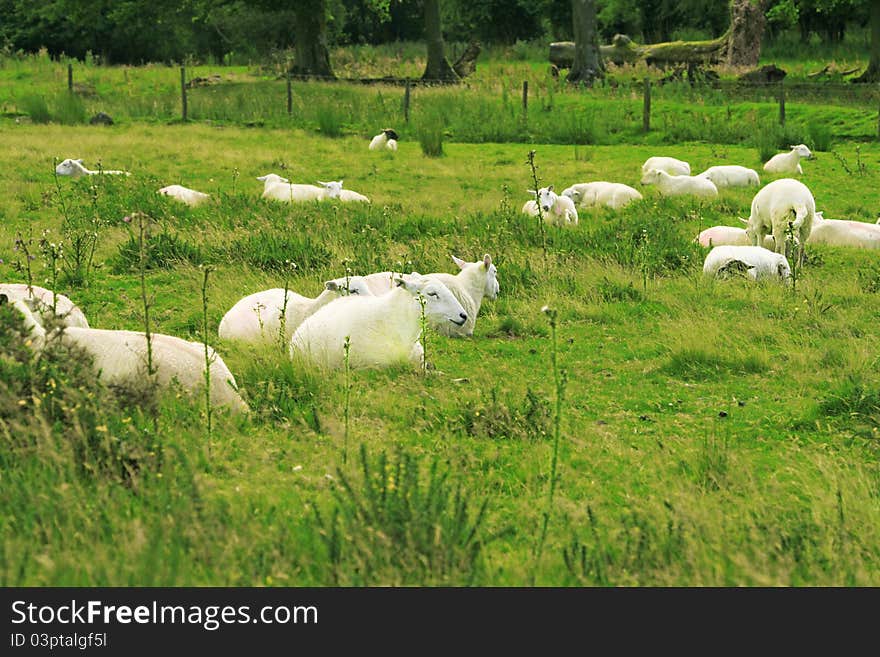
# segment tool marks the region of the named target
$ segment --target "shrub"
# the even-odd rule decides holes
[[[149,270],[154,269],[167,269],[172,268],[181,262],[187,262],[193,265],[198,265],[204,263],[204,257],[200,249],[186,240],[172,233],[164,232],[150,236],[146,239],[146,257],[145,268]],[[138,270],[140,261],[140,249],[137,241],[132,235],[128,241],[120,245],[116,256],[112,262],[113,273],[123,273]]]

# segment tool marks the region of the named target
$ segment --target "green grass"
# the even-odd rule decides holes
[[[576,229],[548,228],[546,261],[536,223],[518,213],[531,183],[525,155],[534,147],[540,182],[558,187],[599,178],[636,184],[643,159],[661,150],[701,169],[715,163],[761,164],[751,143],[592,144],[586,160],[569,144],[443,143],[444,158],[425,157],[415,139],[403,139],[394,158],[368,151],[361,134],[326,139],[313,126],[298,130],[201,124],[173,125],[138,121],[110,127],[4,124],[0,187],[0,280],[19,281],[12,244],[17,231],[64,233],[60,198],[73,219],[99,217],[96,263],[84,287],[62,286],[98,328],[139,329],[141,306],[124,217],[140,209],[154,218],[155,266],[147,271],[153,329],[198,341],[202,323],[200,261],[210,265],[208,319],[212,333],[226,310],[245,294],[282,284],[284,260],[298,263],[290,288],[313,297],[330,277],[386,269],[452,271],[451,253],[473,260],[488,252],[498,265],[501,295],[483,305],[473,340],[430,339],[432,370],[427,376],[405,368],[352,372],[348,463],[342,464],[344,373],[321,376],[297,369],[272,346],[257,350],[213,340],[254,411],[247,419],[217,413],[207,441],[201,399],[172,394],[161,401],[157,436],[129,391],[115,401],[51,358],[30,374],[0,333],[0,583],[7,585],[139,585],[528,584],[548,488],[554,395],[545,304],[558,309],[559,365],[568,372],[554,504],[537,585],[880,585],[880,471],[877,464],[878,290],[875,253],[816,247],[794,294],[777,285],[701,280],[701,253],[691,242],[700,229],[747,215],[752,191],[734,190],[709,203],[660,199],[653,190],[623,212],[584,211]],[[857,144],[866,174],[850,175],[835,157],[804,162],[804,179],[828,217],[873,220],[880,201],[880,146],[841,140],[834,149],[854,163]],[[300,183],[338,177],[373,199],[367,207],[274,204],[260,200],[259,176],[272,170]],[[129,179],[63,180],[56,195],[52,160],[67,156],[134,172]],[[154,193],[174,181],[213,194],[215,202],[192,210]],[[83,420],[43,415],[52,376]],[[37,284],[49,276],[39,258],[31,264]]]

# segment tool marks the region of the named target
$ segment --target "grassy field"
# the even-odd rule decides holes
[[[661,130],[635,144],[444,143],[444,157],[427,159],[409,134],[395,156],[366,151],[368,131],[346,125],[338,139],[300,128],[142,121],[133,119],[113,128],[0,123],[0,281],[23,281],[13,240],[33,235],[33,281],[43,284],[49,274],[37,243],[43,233],[66,244],[59,289],[80,304],[94,327],[142,330],[142,306],[130,225],[122,219],[139,210],[153,218],[147,282],[154,330],[199,340],[202,332],[201,265],[213,266],[207,286],[209,333],[254,411],[245,419],[217,413],[208,436],[202,402],[179,394],[161,399],[155,426],[149,407],[89,382],[73,364],[46,357],[38,366],[12,356],[18,347],[0,340],[0,583],[7,585],[330,585],[334,584],[625,585],[880,585],[880,471],[878,467],[880,268],[876,253],[815,247],[794,290],[773,284],[702,280],[702,252],[691,241],[701,228],[747,216],[752,191],[729,191],[711,203],[661,199],[652,191],[625,212],[583,211],[580,227],[546,229],[546,255],[538,225],[518,212],[532,183],[526,153],[535,148],[540,181],[558,187],[598,178],[637,184],[641,161],[660,152],[688,160],[697,171],[715,163],[761,164],[752,144],[682,141]],[[483,305],[473,340],[428,339],[429,373],[400,369],[352,372],[349,432],[345,428],[345,373],[324,376],[297,370],[277,348],[247,349],[214,338],[222,314],[244,294],[283,284],[312,297],[330,277],[387,269],[452,272],[451,254],[473,260],[489,252],[498,266],[501,295]],[[838,138],[831,152],[818,152],[803,176],[827,217],[875,221],[880,200],[880,146]],[[289,206],[262,201],[256,176],[273,171],[300,182],[341,178],[374,201],[369,207]],[[552,337],[544,304],[558,310],[558,364],[565,372],[556,486],[545,545],[537,548],[548,504],[557,389],[551,364]],[[69,157],[134,172],[128,179],[54,180],[53,161]],[[192,210],[155,195],[158,186],[177,182],[215,195],[212,204]],[[71,285],[72,245],[97,233],[95,265],[81,285]]]

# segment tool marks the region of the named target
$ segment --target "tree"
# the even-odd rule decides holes
[[[727,64],[734,66],[756,66],[759,59],[762,39],[766,23],[764,11],[766,4],[765,0],[731,0],[729,38],[727,48]]]
[[[880,82],[880,0],[870,0],[870,20],[871,36],[869,65],[865,72],[853,81],[861,83],[874,82]]]
[[[330,64],[327,42],[327,12],[325,0],[297,0],[293,4],[294,10],[295,61],[292,72],[303,75],[316,75],[334,78],[334,74]]]
[[[422,79],[427,80],[454,81],[458,80],[458,76],[446,58],[444,41],[442,36],[440,6],[439,0],[424,0],[425,35],[427,47],[427,63]]]
[[[595,79],[600,78],[604,75],[604,68],[598,44],[598,32],[595,0],[572,0],[573,28],[575,43],[575,51],[573,63],[567,78],[569,83],[581,83],[591,86]]]

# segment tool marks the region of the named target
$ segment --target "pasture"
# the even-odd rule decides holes
[[[637,185],[643,160],[663,153],[688,160],[696,173],[713,164],[736,163],[761,170],[758,152],[747,140],[683,141],[658,134],[639,143],[544,143],[533,133],[525,143],[443,143],[443,157],[424,157],[414,130],[403,133],[397,154],[367,152],[370,129],[349,124],[336,139],[303,127],[132,121],[108,128],[26,124],[0,123],[0,280],[21,282],[15,238],[31,239],[33,283],[44,285],[51,272],[37,242],[65,241],[58,288],[79,304],[94,327],[143,330],[141,271],[132,212],[151,217],[144,273],[153,331],[202,340],[204,266],[211,267],[206,286],[208,339],[228,364],[253,412],[237,419],[215,409],[212,432],[206,433],[204,400],[176,393],[148,402],[95,386],[81,370],[58,363],[16,369],[5,352],[0,367],[0,582],[9,585],[874,585],[880,584],[880,337],[880,262],[875,251],[812,247],[794,288],[772,283],[703,280],[703,250],[692,243],[699,229],[747,217],[754,190],[723,190],[718,200],[661,199],[653,188],[623,211],[582,210],[578,227],[544,229],[519,211],[533,183],[526,156],[534,148],[541,185],[605,179]],[[294,367],[281,348],[225,344],[215,335],[220,318],[238,299],[256,290],[284,286],[315,297],[326,279],[387,269],[453,272],[452,254],[473,262],[488,252],[497,264],[501,295],[483,304],[472,340],[428,335],[428,372],[405,369],[317,374]],[[833,148],[804,163],[804,180],[826,217],[875,221],[880,203],[880,145],[846,140],[843,133]],[[373,199],[368,207],[327,203],[289,206],[262,200],[258,177],[273,171],[298,182],[339,179]],[[52,163],[70,156],[134,174],[129,178],[54,179]],[[73,238],[97,234],[92,268],[74,285],[70,279]],[[213,202],[190,209],[154,192],[173,182],[210,193]],[[560,439],[553,501],[543,546],[540,537],[548,502],[557,412]],[[555,340],[544,305],[558,312]],[[29,380],[28,397],[14,397],[22,379]],[[554,386],[554,343],[560,383]]]

